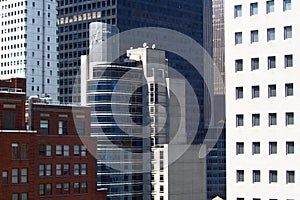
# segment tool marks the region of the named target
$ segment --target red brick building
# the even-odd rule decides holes
[[[94,157],[96,149],[96,140],[89,136],[89,129],[90,111],[89,107],[73,106],[53,105],[35,98],[31,99],[28,104],[28,116],[27,127],[31,130],[25,130],[25,93],[21,91],[11,90],[9,91],[0,91],[0,143],[1,147],[0,154],[1,159],[0,166],[0,172],[2,177],[0,185],[0,199],[11,200],[35,200],[39,199],[52,200],[64,199],[81,200],[102,200],[106,199],[106,190],[97,191],[96,186],[96,158]],[[15,117],[7,118],[7,112],[14,113]],[[7,130],[7,123],[11,123]],[[14,119],[15,123],[10,122]]]

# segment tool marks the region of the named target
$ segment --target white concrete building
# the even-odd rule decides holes
[[[294,0],[254,0],[248,1],[236,0],[234,1],[225,1],[225,45],[226,87],[226,121],[227,193],[227,199],[234,200],[294,200],[299,198],[300,173],[299,169],[300,159],[300,137],[299,133],[300,121],[300,94],[299,89],[300,85],[299,72],[300,50],[299,46],[300,38],[300,24],[299,17],[300,1]]]
[[[47,94],[56,102],[58,94],[57,54],[56,31],[57,31],[56,22],[56,8],[57,2],[53,0],[3,0],[0,3],[1,14],[0,23],[0,42],[1,55],[0,68],[0,79],[5,79],[13,77],[27,78],[27,96]]]

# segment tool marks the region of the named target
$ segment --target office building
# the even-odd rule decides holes
[[[26,78],[27,96],[35,95],[44,96],[49,96],[56,102],[58,97],[57,51],[56,34],[57,30],[56,21],[56,8],[57,2],[43,0],[39,1],[29,0],[22,0],[18,1],[10,0],[3,1],[0,2],[1,15],[0,22],[1,42],[0,46],[1,50],[0,75],[0,79],[19,78]]]
[[[299,60],[298,53],[299,30],[298,11],[300,7],[300,1],[282,0],[271,0],[265,1],[261,0],[248,2],[247,1],[225,1],[225,40],[226,92],[226,121],[227,135],[226,139],[227,173],[227,199],[299,199],[298,185],[300,180],[298,167],[299,157],[299,123],[298,119],[299,115],[298,90],[299,81],[298,74],[299,70],[297,66]]]

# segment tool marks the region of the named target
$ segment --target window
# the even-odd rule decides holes
[[[286,154],[294,154],[294,142],[286,142]]]
[[[63,193],[62,190],[62,184],[61,183],[57,183],[56,186],[56,194],[62,194]]]
[[[271,0],[266,2],[267,10],[266,9],[267,13],[271,13],[275,11],[274,4],[274,0]]]
[[[13,143],[12,146],[12,159],[20,159],[20,155],[19,152],[20,154],[19,148],[19,144],[15,143]]]
[[[69,194],[70,192],[70,188],[69,183],[64,183],[63,186],[64,186],[63,191],[64,194]]]
[[[286,176],[287,182],[288,183],[295,183],[295,172],[293,171],[287,171],[286,175],[287,177]]]
[[[268,96],[271,97],[276,97],[276,85],[269,85],[268,88]]]
[[[269,152],[270,156],[272,154],[277,154],[277,142],[269,142]]]
[[[21,193],[21,200],[28,200],[28,194],[26,193]]]
[[[238,127],[239,126],[243,126],[244,124],[244,116],[242,115],[236,115],[236,126]]]
[[[81,164],[81,175],[86,175],[87,173],[87,165],[85,164]]]
[[[252,126],[259,126],[260,124],[260,114],[252,114]]]
[[[81,156],[83,157],[87,156],[87,153],[86,146],[82,145],[81,148]]]
[[[18,169],[12,169],[12,184],[18,184]]]
[[[236,32],[235,35],[235,44],[237,45],[238,44],[242,44],[242,32]]]
[[[277,181],[277,171],[274,170],[270,170],[269,173],[269,182],[272,183],[276,183]]]
[[[82,182],[81,185],[81,189],[82,193],[87,193],[87,183],[86,182]]]
[[[288,39],[292,38],[292,26],[288,26],[284,27],[284,39]]]
[[[252,98],[258,98],[260,96],[259,87],[260,86],[252,86]]]
[[[44,176],[45,175],[44,170],[45,172],[44,166],[45,165],[41,164],[39,166],[39,176]]]
[[[293,55],[285,55],[285,68],[289,67],[293,67]]]
[[[58,134],[61,135],[67,135],[67,121],[59,121],[59,127]]]
[[[28,175],[28,171],[27,168],[22,168],[21,171],[21,183],[27,183],[28,181],[28,177],[27,179]]]
[[[164,192],[164,188],[163,185],[160,185],[160,193],[163,193]]]
[[[291,10],[291,0],[283,0],[283,11]]]
[[[235,65],[236,71],[243,71],[243,60],[241,59],[237,59],[239,60],[235,60]]]
[[[64,155],[65,157],[69,157],[70,155],[70,146],[68,145],[64,145]]]
[[[293,96],[293,84],[291,83],[287,83],[289,84],[285,84],[285,95],[288,96]]]
[[[234,17],[236,18],[237,17],[241,17],[242,15],[242,5],[235,5],[234,10]]]
[[[43,135],[48,135],[48,120],[40,120],[40,134]]]
[[[52,184],[48,183],[47,182],[46,187],[45,194],[47,195],[51,195],[52,193]]]
[[[28,144],[22,144],[21,147],[21,159],[23,160],[28,159]]]
[[[56,156],[62,156],[62,145],[56,145]]]
[[[256,182],[260,182],[260,170],[253,170],[253,182],[255,183]]]
[[[258,70],[259,68],[259,58],[252,58],[251,61],[251,70]]]
[[[79,164],[74,164],[74,173],[75,177],[76,175],[80,175],[79,170]]]
[[[77,121],[76,124],[76,130],[78,135],[84,135],[85,133],[85,121]]]
[[[12,196],[12,200],[18,200],[19,199],[19,195],[17,193],[13,193]]]
[[[276,68],[276,57],[274,56],[269,56],[268,59],[268,69],[271,69]]]
[[[253,30],[255,31],[251,31],[251,43],[254,43],[259,41],[258,30]]]
[[[293,125],[294,123],[294,114],[295,113],[289,112],[287,113],[286,114],[286,125]]]
[[[2,185],[7,185],[8,183],[8,171],[3,171],[2,174]]]
[[[51,174],[52,171],[51,168],[51,164],[47,164],[45,165],[46,167],[46,176],[51,176],[52,172]]]
[[[237,170],[237,182],[244,182],[244,170]]]
[[[45,154],[47,157],[51,157],[52,148],[51,145],[46,145],[46,154]]]
[[[244,143],[242,142],[237,142],[236,145],[236,152],[237,156],[239,154],[244,154]]]
[[[80,146],[78,145],[74,145],[74,156],[80,156]]]
[[[56,164],[56,176],[61,176],[62,174],[62,165],[60,164]]]
[[[258,3],[251,3],[250,6],[250,15],[252,16],[253,15],[257,15],[258,13]]]
[[[242,99],[243,97],[243,87],[236,87],[236,99]]]
[[[5,119],[5,123],[3,123],[3,129],[6,130],[14,130],[16,129],[15,125],[16,119],[15,121],[16,117],[15,115],[17,114],[14,112],[5,112],[4,111],[3,116],[4,114],[3,119]]]
[[[74,182],[74,193],[78,194],[79,192],[80,194],[80,190],[79,186],[80,186],[79,182]]]
[[[64,164],[63,167],[63,175],[65,176],[70,175],[70,165],[68,164]]]
[[[267,41],[271,41],[275,40],[275,28],[268,28],[267,31]]]
[[[260,142],[253,142],[252,147],[253,148],[252,151],[253,154],[260,154]]]
[[[277,114],[275,113],[269,113],[269,126],[276,125],[277,125]]]

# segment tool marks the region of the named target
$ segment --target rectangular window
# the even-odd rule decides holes
[[[269,142],[269,152],[270,156],[272,154],[277,154],[277,142]]]
[[[21,200],[28,200],[28,194],[26,193],[21,193]]]
[[[275,28],[268,28],[267,31],[267,41],[271,41],[275,40]]]
[[[293,112],[289,112],[287,113],[286,114],[286,125],[293,125],[294,123],[294,113]]]
[[[56,156],[62,156],[62,145],[56,145]]]
[[[52,184],[48,183],[46,185],[45,194],[48,195],[52,195]]]
[[[252,16],[253,15],[257,15],[258,13],[258,3],[257,2],[255,3],[251,3],[250,6],[250,15]]]
[[[284,27],[284,39],[288,39],[292,38],[292,26],[288,26]]]
[[[253,30],[255,31],[251,31],[251,43],[254,43],[259,41],[258,30]]]
[[[80,175],[79,170],[79,164],[74,164],[74,174],[75,176]]]
[[[252,151],[253,155],[256,154],[260,154],[260,142],[253,142],[252,147]]]
[[[242,44],[242,32],[236,32],[235,35],[235,44],[237,45],[238,44]]]
[[[287,183],[295,183],[295,172],[293,171],[287,171],[286,175],[287,177]]]
[[[251,70],[258,70],[259,68],[259,58],[252,58],[251,61]]]
[[[81,156],[83,157],[87,156],[87,151],[86,146],[82,145],[81,148]]]
[[[253,170],[253,182],[255,183],[256,182],[260,182],[260,170]]]
[[[56,164],[56,176],[61,176],[62,174],[62,165],[60,164]]]
[[[243,87],[236,87],[236,99],[242,99],[243,97]]]
[[[283,0],[283,11],[291,10],[291,0]]]
[[[241,17],[242,15],[242,5],[235,5],[234,8],[234,17],[236,18],[237,17]]]
[[[45,171],[44,166],[45,165],[41,164],[39,166],[39,176],[44,176],[45,175]]]
[[[259,126],[260,124],[260,114],[252,114],[252,126]]]
[[[51,176],[52,172],[51,174],[52,171],[51,168],[51,164],[47,164],[45,165],[46,167],[46,176]]]
[[[276,57],[274,56],[269,56],[268,59],[268,69],[271,69],[276,68]]]
[[[252,98],[258,98],[260,96],[259,87],[260,86],[252,86]]]
[[[275,11],[274,0],[269,0],[271,1],[267,1],[266,4],[266,10],[267,8],[266,12],[268,13],[271,13]]]
[[[81,175],[86,175],[87,173],[87,165],[85,164],[81,164]]]
[[[237,156],[239,154],[244,154],[244,143],[242,142],[237,142],[236,145],[236,152]]]
[[[64,164],[63,167],[63,175],[65,176],[70,175],[70,165],[68,164]]]
[[[45,154],[47,157],[51,157],[52,153],[52,146],[50,145],[46,145],[46,154]]]
[[[268,96],[271,97],[276,97],[276,85],[269,85],[268,88]]]
[[[79,182],[74,182],[74,193],[76,194],[80,193],[80,190],[79,186],[80,186]]]
[[[28,181],[28,169],[26,168],[22,168],[21,171],[21,183],[27,183]]]
[[[65,194],[69,194],[70,192],[70,190],[69,183],[64,183],[63,186],[63,193]]]
[[[59,121],[59,127],[58,134],[61,135],[67,135],[67,121]]]
[[[65,157],[69,157],[70,155],[70,147],[71,146],[67,145],[62,146],[64,147],[64,155]]]
[[[285,55],[285,68],[289,67],[293,67],[293,55]]]
[[[294,154],[294,142],[286,142],[286,154]]]
[[[19,199],[19,195],[17,193],[13,193],[12,196],[12,200],[18,200]]]
[[[3,171],[2,174],[2,185],[7,185],[8,183],[8,171]]]
[[[236,125],[237,127],[242,126],[244,126],[244,116],[242,115],[236,115]]]
[[[244,170],[237,170],[237,182],[244,182]]]
[[[57,183],[56,186],[56,194],[62,194],[63,193],[62,190],[62,184],[61,183]]]
[[[12,169],[12,184],[18,184],[19,180],[18,182],[18,169]]]
[[[237,59],[239,60],[235,60],[235,67],[236,71],[243,71],[243,60],[241,59]]]
[[[23,160],[28,159],[28,144],[22,144],[21,147],[21,159]]]
[[[74,145],[74,156],[80,156],[80,146],[78,145]]]
[[[19,144],[15,143],[12,143],[12,158],[13,160],[18,159],[20,159],[20,155]]]
[[[3,129],[6,130],[14,130],[16,129],[15,125],[16,119],[15,121],[16,117],[15,115],[17,114],[14,112],[5,112],[4,111],[3,116],[4,114],[3,119],[5,119],[5,123],[3,123]]]
[[[269,182],[272,183],[276,183],[277,181],[277,171],[274,170],[270,170],[269,173]]]
[[[87,193],[87,183],[86,182],[82,182],[81,185],[81,192],[83,193]]]
[[[285,95],[288,96],[293,96],[293,83],[287,83],[289,84],[285,84]]]
[[[275,113],[269,113],[269,126],[276,125],[277,125],[277,114]]]
[[[85,135],[85,121],[77,121],[76,124],[76,130],[78,135]]]
[[[48,120],[40,120],[40,134],[43,135],[48,135],[49,131],[48,133]]]

